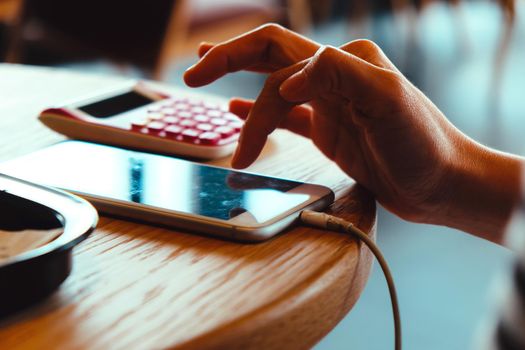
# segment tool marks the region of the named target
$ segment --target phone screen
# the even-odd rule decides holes
[[[305,193],[286,193],[303,184],[299,182],[274,178],[240,172],[198,164],[170,157],[126,150],[113,147],[78,141],[65,141],[23,157],[3,163],[0,167],[1,172],[30,181],[90,195],[144,204],[150,206],[225,220],[247,212],[259,223],[269,220],[309,200],[311,196]]]

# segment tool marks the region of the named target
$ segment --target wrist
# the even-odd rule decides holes
[[[465,137],[458,145],[457,150],[450,158],[447,167],[446,176],[439,191],[441,204],[429,222],[453,227],[497,243],[502,244],[505,229],[515,207],[519,202],[521,194],[521,174],[524,168],[525,162],[524,158],[493,150]]]

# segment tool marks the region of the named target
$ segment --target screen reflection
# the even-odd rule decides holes
[[[130,200],[136,202],[224,220],[230,219],[245,212],[249,212],[258,222],[263,222],[307,200],[309,195],[301,194],[288,194],[284,193],[300,185],[300,183],[236,172],[224,169],[197,165],[180,161],[174,163],[172,159],[163,159],[147,157],[139,160],[134,156],[129,160],[130,183]]]

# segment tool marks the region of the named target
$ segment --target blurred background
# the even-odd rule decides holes
[[[182,85],[181,76],[185,69],[196,60],[196,48],[202,40],[218,42],[270,21],[280,23],[326,44],[339,45],[357,38],[368,38],[377,42],[403,73],[432,99],[455,125],[476,140],[505,151],[525,154],[525,2],[517,0],[514,21],[496,2],[482,1],[381,0],[371,1],[347,0],[182,0],[133,1],[113,0],[72,1],[62,0],[0,0],[0,55],[4,62],[10,62],[59,67],[97,74],[106,74],[162,80],[173,85]],[[475,348],[474,339],[483,333],[483,323],[495,309],[494,295],[512,257],[508,250],[448,228],[408,223],[379,208],[378,241],[391,265],[399,291],[406,349],[442,350]],[[376,265],[367,286],[353,310],[315,349],[392,349],[393,337],[390,303],[382,274]],[[202,90],[227,96],[256,97],[264,81],[264,76],[239,71]]]

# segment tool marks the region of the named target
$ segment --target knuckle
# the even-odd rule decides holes
[[[406,100],[403,96],[408,96],[412,94],[411,92],[410,85],[405,77],[400,73],[395,71],[387,70],[382,70],[378,76],[377,83],[382,85],[387,95],[385,95],[389,101],[392,106],[396,106],[400,109],[404,108]]]
[[[332,61],[336,59],[340,53],[338,49],[332,46],[328,45],[321,48],[318,55],[318,60],[321,61]]]
[[[395,91],[397,91],[404,88],[406,80],[402,74],[398,72],[390,70],[381,70],[382,79],[386,85],[387,86],[391,89]]]
[[[380,47],[375,43],[367,39],[359,39],[351,42],[343,46],[342,49],[343,50],[379,67],[390,67],[390,66]]]
[[[359,40],[355,40],[350,43],[354,48],[354,49],[363,53],[364,54],[379,54],[381,51],[380,47],[374,42],[370,40],[366,39],[357,39]]]
[[[340,50],[332,46],[325,46],[320,51],[317,58],[305,71],[310,76],[312,80],[318,81],[324,88],[328,92],[333,92],[340,89],[341,85],[341,79],[339,75],[339,65],[343,63],[340,62],[342,58]]]
[[[278,24],[274,23],[268,23],[259,27],[259,32],[270,36],[276,35],[285,31],[285,28]]]

